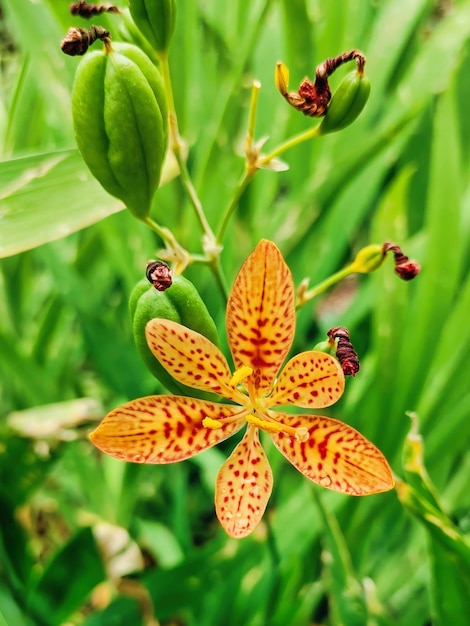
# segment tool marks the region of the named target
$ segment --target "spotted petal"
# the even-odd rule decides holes
[[[394,482],[390,468],[383,454],[357,431],[349,426],[337,420],[318,416],[277,414],[282,422],[294,428],[308,428],[309,440],[302,442],[292,435],[281,433],[271,435],[276,446],[297,469],[308,478],[324,487],[350,495],[364,495],[386,491],[393,488]]]
[[[260,521],[267,505],[272,489],[273,480],[271,468],[259,440],[258,429],[248,425],[246,433],[241,441],[219,471],[216,482],[216,493],[215,500],[217,516],[225,531],[234,538],[242,538],[251,533]]]
[[[284,367],[275,386],[274,392],[269,399],[269,406],[276,406],[291,404],[305,408],[321,408],[329,406],[336,402],[344,392],[344,374],[338,361],[328,354],[317,351],[307,351],[294,356]]]
[[[149,347],[154,355],[174,378],[185,385],[205,391],[211,391],[224,397],[236,401],[244,401],[244,397],[229,384],[231,373],[225,357],[219,348],[202,335],[188,328],[170,320],[156,318],[149,321],[146,327],[146,336]]]
[[[96,429],[89,436],[92,442],[103,452],[121,460],[140,463],[164,464],[184,460],[224,440],[241,428],[245,422],[243,417],[216,429],[205,428],[202,424],[202,420],[207,417],[217,420],[235,415],[240,411],[240,407],[220,404],[181,396],[160,395],[146,397],[135,400],[118,407],[110,412]]]
[[[291,273],[277,247],[271,242],[262,240],[245,262],[235,280],[228,300],[226,321],[229,344],[237,370],[244,365],[253,368],[254,383],[261,393],[270,390],[276,376],[291,346],[295,330],[295,312],[294,289]]]

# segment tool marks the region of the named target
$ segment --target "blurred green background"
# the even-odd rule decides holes
[[[140,626],[274,626],[339,625],[462,626],[470,624],[470,382],[468,353],[470,349],[470,0],[287,0],[177,1],[177,25],[170,58],[180,130],[188,146],[188,167],[212,226],[216,230],[243,169],[243,145],[253,78],[262,81],[256,136],[270,135],[267,150],[314,123],[289,107],[276,91],[272,75],[278,59],[288,64],[292,89],[324,59],[355,47],[365,52],[372,93],[366,109],[352,126],[336,134],[308,142],[284,154],[288,172],[260,171],[246,192],[225,236],[221,263],[230,282],[260,238],[270,238],[281,248],[298,284],[307,276],[312,286],[349,262],[363,245],[393,240],[424,267],[415,282],[403,283],[394,275],[390,259],[373,275],[347,281],[299,312],[295,351],[313,347],[332,325],[347,325],[361,359],[361,370],[330,414],[356,427],[385,453],[400,481],[397,491],[362,499],[330,493],[308,482],[265,441],[276,482],[264,521],[249,539],[229,540],[216,521],[213,505],[214,478],[233,441],[176,466],[130,466],[98,454],[85,436],[108,409],[130,399],[161,391],[135,352],[127,306],[128,296],[161,243],[92,179],[74,145],[69,98],[78,59],[63,56],[59,45],[69,26],[87,26],[86,21],[69,15],[67,0],[0,0],[0,429],[0,626]],[[192,252],[202,251],[198,224],[177,178],[157,191],[153,213]],[[208,268],[193,265],[186,274],[197,285],[224,336],[224,306]],[[411,411],[417,415],[429,479],[419,461],[420,440],[407,438]],[[120,17],[110,14],[92,19],[120,39]],[[331,80],[333,87],[344,73],[341,69]]]

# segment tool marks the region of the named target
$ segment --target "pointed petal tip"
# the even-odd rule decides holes
[[[290,415],[278,412],[278,420],[287,426],[297,430],[304,427],[309,431],[309,437],[305,440],[299,440],[286,432],[270,433],[275,445],[286,458],[307,478],[325,488],[345,494],[358,496],[375,494],[391,490],[394,486],[394,478],[390,467],[385,457],[380,450],[360,433],[346,424],[332,418],[310,415]]]
[[[253,369],[253,380],[258,391],[262,394],[270,390],[282,364],[291,348],[295,333],[295,295],[292,275],[277,246],[269,240],[262,239],[243,264],[232,286],[227,305],[226,322],[228,341],[236,369],[246,365]]]
[[[222,422],[225,418],[236,417],[238,407],[181,396],[161,395],[137,399],[120,406],[108,413],[98,427],[89,434],[90,441],[102,452],[120,460],[137,463],[166,464],[185,460],[226,439],[244,425],[245,419],[229,419],[227,423]],[[217,429],[205,428],[202,423],[203,417],[221,424]]]
[[[226,532],[231,538],[241,539],[251,534],[261,521],[272,490],[273,480],[271,468],[259,440],[257,429],[249,426],[243,438],[220,469],[217,477],[215,501],[217,518]]]
[[[376,483],[372,478],[368,483],[363,485],[364,486],[358,485],[356,487],[356,492],[344,492],[350,495],[363,496],[376,495],[390,491],[395,488],[395,482],[391,473],[389,477],[381,476],[376,476]]]

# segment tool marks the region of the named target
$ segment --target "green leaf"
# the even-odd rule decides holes
[[[335,617],[335,623],[351,626],[362,626],[368,622],[368,609],[363,587],[355,574],[348,546],[339,526],[338,521],[333,512],[325,507],[318,492],[314,489],[315,498],[324,523],[323,528],[325,546],[324,557],[325,571],[327,582],[327,587],[330,591],[330,599],[332,607],[332,612]]]
[[[10,590],[0,584],[0,626],[37,626],[26,616],[22,612],[13,598]]]
[[[80,530],[52,557],[38,581],[33,587],[28,598],[28,605],[41,621],[49,626],[59,626],[69,615],[83,604],[94,587],[106,578],[106,574],[102,559],[91,528],[87,527]]]
[[[431,540],[429,548],[432,569],[431,598],[434,626],[467,626],[470,613],[470,569],[463,566],[456,554],[450,551],[437,542]]]
[[[28,550],[26,536],[23,529],[16,520],[14,514],[14,510],[11,504],[4,495],[0,494],[0,561],[8,576],[10,585],[18,591],[22,590],[29,576],[32,565],[32,560]]]
[[[454,90],[449,90],[438,102],[434,124],[426,218],[427,239],[425,256],[422,261],[425,270],[416,282],[416,296],[409,314],[403,340],[398,369],[408,372],[397,389],[392,407],[398,412],[402,406],[412,406],[416,392],[421,389],[426,370],[436,345],[430,338],[439,336],[452,308],[453,302],[459,291],[459,277],[465,250],[462,239],[461,193],[462,187],[459,142],[459,130],[456,123]]]
[[[2,227],[0,231],[0,258],[18,253],[66,236],[123,209],[122,203],[105,192],[89,172],[77,150],[63,151],[26,157],[3,162],[0,169],[0,213],[2,221]]]
[[[113,602],[104,610],[96,613],[84,622],[84,626],[143,626],[143,621],[142,614],[137,600],[130,597],[123,596],[118,598]]]
[[[9,256],[67,236],[124,209],[122,202],[108,194],[92,176],[77,149],[72,149],[49,153],[34,155],[2,162],[0,169],[0,217],[2,221],[2,227],[0,231],[0,258]],[[164,163],[160,185],[164,184],[178,175],[178,167],[172,155],[168,154]]]

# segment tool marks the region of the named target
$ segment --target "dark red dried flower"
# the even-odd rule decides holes
[[[83,55],[94,42],[99,39],[104,41],[105,45],[110,42],[110,32],[101,26],[92,26],[88,29],[71,27],[68,31],[61,43],[61,48],[64,53],[71,56]]]
[[[334,327],[329,330],[327,334],[331,342],[333,343],[337,341],[336,352],[336,356],[342,367],[344,374],[354,376],[360,370],[360,364],[358,356],[350,340],[349,330],[344,327]]]
[[[102,4],[89,4],[85,1],[82,1],[71,4],[70,9],[70,14],[88,18],[105,12],[114,13],[121,13],[120,8],[110,3]]]
[[[146,272],[146,276],[150,283],[159,291],[164,291],[172,285],[172,276],[170,268],[165,262],[153,260],[147,262]]]
[[[392,251],[394,255],[395,273],[402,279],[407,281],[411,280],[417,276],[421,269],[420,265],[415,261],[410,259],[405,255],[403,253],[401,249],[397,244],[390,242],[385,242],[383,248],[385,252]]]

